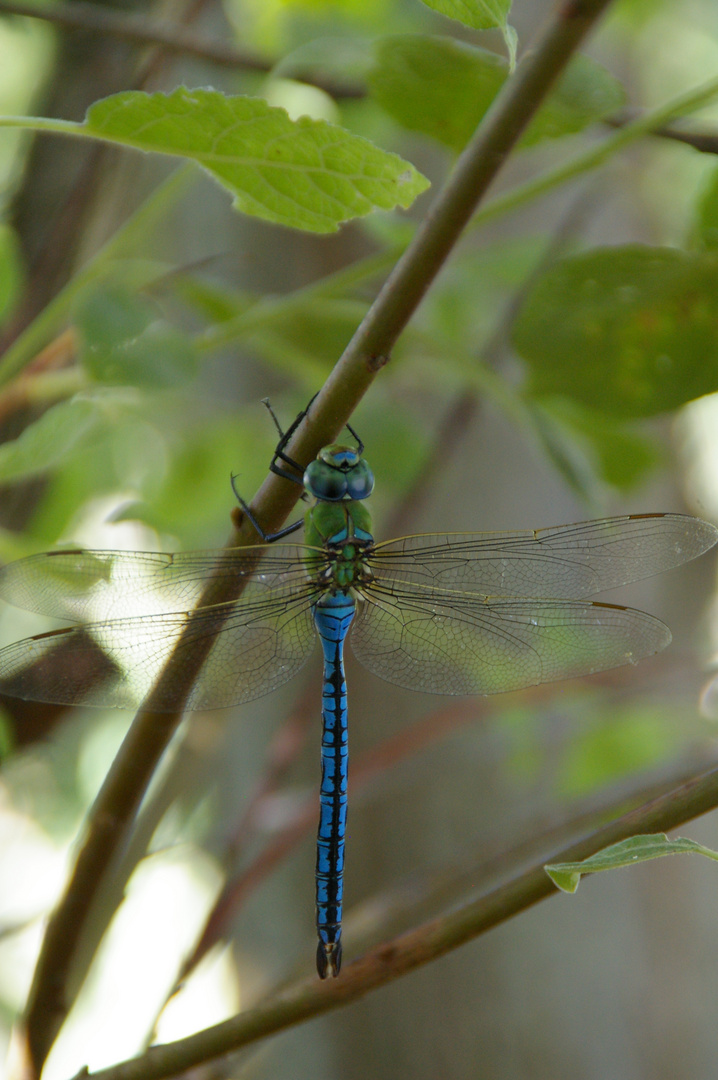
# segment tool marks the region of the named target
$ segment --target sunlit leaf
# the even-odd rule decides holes
[[[276,440],[276,433],[265,410],[256,404],[251,411],[251,416],[224,415],[216,413],[184,427],[179,438],[167,448],[167,462],[162,475],[145,500],[127,504],[114,520],[139,520],[163,533],[180,536],[185,547],[200,547],[222,542],[230,529],[230,513],[236,501],[231,485],[232,475],[241,494],[249,500],[265,476]]]
[[[215,90],[178,88],[169,94],[128,91],[103,99],[89,108],[83,127],[86,132],[103,139],[147,151],[183,157],[197,162],[234,195],[236,207],[242,212],[284,225],[316,232],[334,232],[341,223],[374,210],[408,207],[429,182],[408,163],[334,124],[305,117],[293,122],[282,108],[272,108],[261,98],[227,96]]]

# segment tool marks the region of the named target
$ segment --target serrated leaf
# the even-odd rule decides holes
[[[244,213],[287,226],[317,232],[335,232],[340,223],[379,209],[407,208],[429,182],[408,162],[333,124],[303,116],[292,122],[284,109],[271,107],[259,97],[227,96],[215,90],[178,88],[169,94],[128,91],[101,100],[89,107],[83,127],[90,135],[143,150],[177,156],[196,161],[235,196],[235,206]]]
[[[163,320],[154,305],[144,297],[110,286],[103,286],[96,289],[84,298],[75,315],[80,345],[80,360],[87,371],[96,381],[113,385],[128,385],[158,388],[178,386],[195,376],[198,360],[189,340]]]
[[[9,482],[37,475],[57,466],[91,435],[101,422],[101,412],[93,401],[81,398],[76,398],[58,404],[49,409],[16,439],[0,446],[0,481]]]
[[[439,13],[460,22],[471,28],[480,30],[497,28],[501,29],[506,23],[511,5],[511,0],[421,0],[426,6]]]
[[[663,856],[686,853],[700,854],[718,862],[718,853],[687,838],[676,838],[671,840],[664,834],[647,834],[634,836],[610,846],[583,861],[544,865],[544,869],[556,886],[564,892],[573,893],[577,890],[582,874],[593,873],[620,868]]]
[[[634,246],[597,250],[558,262],[532,289],[512,330],[513,344],[530,369],[528,392],[536,396],[563,395],[604,414],[622,417],[646,417],[677,408],[692,399],[718,390],[718,254],[687,254],[674,249]]]
[[[370,88],[382,107],[406,128],[424,133],[457,151],[463,150],[509,75],[509,68],[505,60],[494,53],[453,39],[416,35],[384,37],[377,45],[376,63],[369,77]],[[524,134],[520,145],[532,145],[546,138],[555,138],[576,132],[613,112],[623,104],[625,95],[620,84],[604,67],[587,57],[576,55]]]
[[[517,39],[516,31],[508,23],[508,16],[511,6],[511,0],[421,0],[425,5],[438,13],[455,20],[470,28],[478,30],[498,29],[502,32],[509,54],[511,69],[515,66]]]

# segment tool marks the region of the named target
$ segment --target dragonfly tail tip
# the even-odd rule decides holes
[[[336,977],[339,973],[341,968],[342,952],[342,947],[340,941],[332,942],[326,942],[320,941],[317,948],[317,970],[320,978],[325,979],[330,975]]]

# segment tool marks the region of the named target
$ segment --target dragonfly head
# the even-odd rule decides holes
[[[357,449],[340,444],[330,444],[321,450],[314,461],[310,463],[304,475],[304,485],[307,492],[322,501],[362,500],[368,497],[374,488],[374,476],[368,464]]]

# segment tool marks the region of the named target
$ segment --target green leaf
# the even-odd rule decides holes
[[[0,482],[7,482],[35,476],[58,465],[92,434],[103,421],[102,413],[94,401],[77,397],[69,401],[63,402],[49,409],[35,422],[25,429],[17,439],[0,446]]]
[[[573,893],[577,890],[582,874],[620,868],[664,856],[685,853],[701,854],[718,862],[718,854],[710,849],[687,838],[676,838],[670,841],[665,834],[648,834],[634,836],[610,846],[583,861],[544,865],[544,869],[556,886],[564,892]]]
[[[600,249],[558,262],[532,289],[513,328],[513,344],[530,368],[529,392],[535,396],[564,395],[587,407],[615,417],[646,417],[677,408],[691,399],[718,390],[718,256],[711,254],[687,254],[673,249],[627,246]]]
[[[452,39],[417,35],[384,37],[377,45],[376,64],[369,76],[370,89],[382,107],[406,128],[427,134],[456,151],[462,150],[485,115],[509,74],[507,62],[494,53]],[[577,131],[613,112],[624,103],[623,88],[605,68],[585,56],[576,56],[523,136],[522,145],[532,145],[544,139],[560,137]]]
[[[496,28],[501,29],[505,26],[511,5],[511,0],[422,0],[426,6],[439,13],[460,22],[464,25],[473,29],[483,30]]]
[[[235,196],[235,206],[242,212],[287,226],[317,232],[335,232],[340,223],[377,209],[407,208],[430,183],[408,163],[333,124],[304,117],[292,122],[284,109],[271,107],[259,97],[227,96],[215,90],[178,88],[169,94],[128,91],[101,100],[89,108],[82,128],[83,133],[146,151],[173,155],[196,161]]]
[[[98,288],[84,298],[76,313],[75,320],[79,335],[81,363],[96,381],[116,385],[130,385],[157,388],[177,386],[190,380],[196,374],[197,358],[189,340],[162,319],[153,303],[142,297],[111,286]]]
[[[457,151],[462,150],[491,104],[507,77],[507,63],[494,53],[447,38],[437,38],[418,35],[404,35],[384,38],[377,44],[376,65],[369,77],[370,88],[381,106],[404,127],[424,133]]]
[[[517,39],[516,31],[508,23],[508,16],[511,6],[511,0],[421,0],[427,7],[466,26],[477,30],[498,29],[502,32],[509,54],[511,69],[515,66]]]

